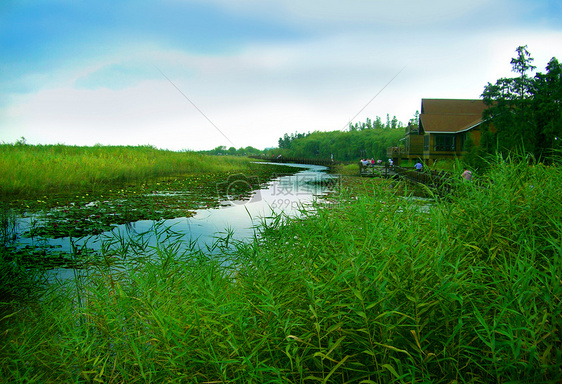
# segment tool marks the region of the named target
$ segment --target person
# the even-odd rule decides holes
[[[372,168],[373,167],[375,166],[375,162],[374,158],[371,158],[370,164]]]
[[[462,172],[462,176],[465,180],[470,181],[471,181],[472,177],[472,172],[466,168],[465,167],[463,174]]]
[[[423,163],[422,165],[421,161],[419,161],[415,164],[415,168],[416,170],[421,172],[423,167]]]
[[[393,159],[389,158],[388,160],[389,164],[389,168],[392,169],[393,169]]]

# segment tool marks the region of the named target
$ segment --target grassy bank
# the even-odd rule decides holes
[[[485,188],[462,182],[448,200],[429,205],[424,201],[401,198],[394,185],[381,180],[354,180],[335,201],[300,219],[286,221],[278,217],[267,224],[255,242],[225,249],[221,260],[194,251],[179,255],[172,232],[163,232],[157,248],[136,247],[137,258],[128,257],[119,272],[100,267],[85,278],[50,286],[34,304],[3,303],[0,339],[0,376],[9,382],[59,382],[340,383],[457,383],[559,382],[562,378],[562,259],[562,173],[560,167],[531,166],[500,161],[489,171],[490,184]],[[227,238],[216,246],[226,246]]]
[[[245,158],[224,156],[218,157],[199,154],[191,152],[176,152],[160,150],[147,146],[126,147],[108,146],[83,147],[60,145],[50,145],[0,144],[0,195],[26,195],[66,189],[94,191],[109,184],[137,182],[162,177],[184,175],[229,172],[243,172],[248,169],[249,159]]]

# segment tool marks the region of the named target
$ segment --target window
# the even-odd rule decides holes
[[[471,137],[471,133],[469,132],[465,132],[460,135],[460,142],[459,144],[461,149],[463,150],[467,150],[467,142],[472,139]]]
[[[436,134],[433,141],[434,146],[433,149],[435,151],[455,151],[455,135],[447,134]]]

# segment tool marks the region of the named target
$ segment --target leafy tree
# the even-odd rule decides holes
[[[374,129],[380,129],[384,128],[384,124],[382,123],[382,119],[378,116],[375,118]]]
[[[395,115],[394,117],[393,115],[393,119],[391,121],[391,128],[394,129],[398,128],[398,120]]]
[[[409,120],[408,124],[411,126],[419,127],[419,121],[420,115],[419,110],[417,110],[413,118]]]
[[[351,124],[349,131],[314,132],[306,134],[285,135],[283,139],[278,139],[284,146],[282,149],[283,156],[296,157],[329,159],[333,153],[335,159],[341,161],[354,161],[362,157],[380,159],[386,158],[386,151],[388,147],[396,146],[405,133],[399,129],[386,129],[382,124],[377,128],[377,121],[381,122],[379,117],[373,126],[372,120],[368,120],[364,123],[359,123]],[[370,121],[373,128],[369,128]],[[288,141],[289,145],[284,144]]]
[[[278,140],[278,147],[282,149],[285,148],[289,148],[291,140],[288,134],[286,132],[283,137]]]
[[[562,137],[562,66],[556,58],[552,58],[549,62],[546,68],[547,74],[538,73],[535,77],[533,107],[536,114],[535,122],[537,129],[537,135],[536,152],[540,158],[548,157],[551,153],[551,151],[560,149],[560,140]]]
[[[523,151],[534,155],[536,159],[544,160],[557,145],[557,138],[561,136],[562,125],[561,110],[562,95],[561,66],[554,57],[548,64],[546,74],[538,73],[533,77],[529,76],[529,72],[537,68],[531,64],[534,60],[525,46],[521,46],[516,49],[517,56],[511,60],[512,70],[519,76],[511,78],[501,78],[494,84],[488,83],[485,87],[482,95],[484,103],[489,107],[482,116],[488,122],[484,127],[482,139],[482,145],[484,150],[489,153],[499,152],[504,153]]]
[[[242,152],[243,155],[258,155],[262,154],[262,151],[256,148],[251,146],[248,146],[242,149],[241,147],[238,152]]]

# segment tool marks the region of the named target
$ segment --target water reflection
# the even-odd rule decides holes
[[[231,231],[234,238],[242,240],[253,237],[255,226],[275,214],[298,215],[300,210],[308,208],[316,197],[324,195],[329,189],[324,182],[333,176],[326,174],[327,167],[296,165],[304,169],[293,175],[279,177],[271,182],[268,187],[256,191],[249,200],[242,201],[238,200],[225,201],[220,209],[212,209],[200,210],[193,217],[172,221],[176,229],[182,229],[193,238],[203,243],[207,243],[215,238],[216,234],[224,233],[226,229]]]
[[[157,233],[166,228],[170,228],[169,233],[173,233],[175,242],[180,239],[185,248],[197,248],[209,250],[209,246],[228,233],[229,237],[238,240],[252,239],[255,234],[255,227],[268,218],[280,213],[290,216],[298,215],[300,211],[310,206],[314,199],[325,194],[329,190],[326,181],[335,177],[326,173],[327,168],[322,166],[287,164],[303,169],[294,175],[281,175],[270,182],[267,186],[255,191],[249,196],[229,195],[227,200],[221,201],[220,208],[199,209],[192,217],[184,217],[159,221],[143,220],[117,226],[112,230],[98,235],[79,238],[24,238],[19,240],[22,246],[47,246],[53,249],[71,254],[81,250],[104,250],[113,249],[119,252],[140,243],[144,247],[155,247],[162,240]],[[19,228],[30,228],[33,219],[25,218],[19,220]]]

